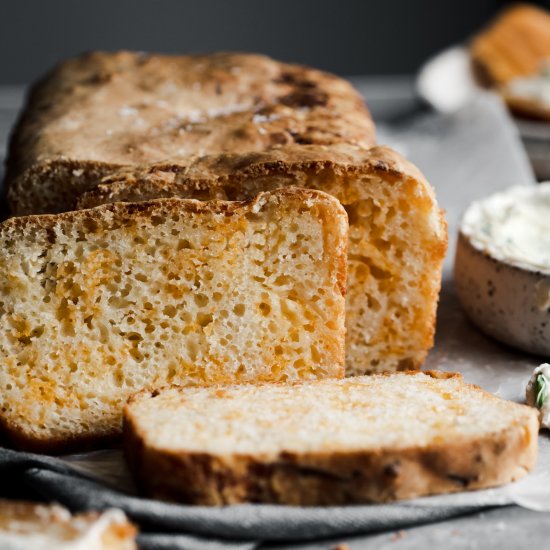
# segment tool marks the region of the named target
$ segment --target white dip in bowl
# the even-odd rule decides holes
[[[533,353],[550,355],[550,182],[538,185],[513,187],[471,204],[464,215],[461,225],[455,262],[455,284],[459,298],[467,314],[483,331],[505,343]]]

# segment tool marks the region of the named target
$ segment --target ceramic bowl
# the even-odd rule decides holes
[[[504,343],[532,353],[550,356],[550,261],[550,235],[543,231],[547,223],[550,230],[550,182],[538,185],[514,187],[470,205],[463,217],[458,239],[454,270],[455,287],[460,301],[467,315],[482,331]],[[542,231],[539,255],[534,244],[535,229]],[[514,209],[518,211],[524,210],[519,219],[512,214]],[[514,248],[514,234],[520,240]],[[525,227],[519,222],[522,215],[525,219]],[[539,217],[547,211],[546,218]],[[547,248],[548,252],[546,259],[544,252]]]

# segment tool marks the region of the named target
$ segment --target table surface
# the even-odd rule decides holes
[[[288,548],[304,549],[333,548],[336,543],[346,542],[351,549],[384,549],[401,550],[445,547],[449,550],[477,548],[507,550],[523,548],[547,548],[550,535],[550,513],[536,512],[515,506],[504,507],[461,518],[399,531],[337,540],[284,546]],[[376,122],[382,121],[379,134],[399,150],[399,143],[391,142],[399,132],[392,132],[392,128],[405,126],[422,111],[422,107],[414,97],[414,86],[412,78],[400,77],[368,78],[355,78],[356,85],[364,92]],[[471,197],[466,197],[461,190],[446,188],[438,180],[443,178],[445,170],[462,171],[463,181],[468,182],[468,159],[471,151],[463,147],[454,146],[453,157],[441,160],[449,165],[440,164],[440,168],[432,168],[428,176],[434,183],[439,196],[443,195],[453,207],[448,213],[451,238],[454,234],[459,214]],[[4,158],[9,133],[23,100],[24,90],[22,86],[0,86],[0,162]],[[428,150],[423,151],[422,142],[413,140],[412,159],[423,168],[422,155],[434,154]],[[498,345],[485,339],[481,336],[476,336],[489,357],[503,352]],[[523,168],[524,177],[531,177],[523,152],[518,147],[516,164]],[[507,367],[514,368],[525,363],[524,359],[511,352]],[[438,331],[438,341],[453,338],[440,319],[438,323],[438,330],[443,326],[442,336]],[[450,277],[453,244],[451,239],[450,255],[447,260],[445,270],[447,282]],[[442,365],[437,352],[432,353],[428,362]],[[443,297],[443,301],[455,299],[451,294]],[[492,190],[490,182],[487,189],[479,190],[485,193]],[[266,545],[270,548],[284,548],[278,545]],[[453,330],[457,330],[456,321],[453,321]],[[513,399],[516,395],[504,395]],[[403,150],[406,155],[412,151]],[[498,173],[498,166],[493,167]],[[499,174],[497,178],[506,177]]]

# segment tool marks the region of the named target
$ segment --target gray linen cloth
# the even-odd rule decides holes
[[[32,489],[33,496],[60,503],[75,511],[104,509],[114,507],[122,509],[146,532],[140,539],[141,548],[215,548],[221,545],[226,548],[253,548],[261,541],[302,540],[357,534],[397,528],[437,521],[487,508],[513,504],[512,498],[497,491],[478,492],[474,498],[458,498],[448,495],[389,504],[317,508],[305,508],[270,505],[241,505],[216,508],[180,505],[145,499],[113,488],[106,480],[98,481],[95,475],[89,475],[62,459],[19,452],[8,449],[0,449],[0,479],[7,480],[22,491]],[[106,451],[107,461],[111,462],[118,451]],[[103,457],[93,457],[100,470]]]
[[[540,465],[535,473],[520,482],[499,489],[430,497],[389,504],[318,508],[303,508],[267,505],[244,505],[216,508],[185,506],[144,499],[137,496],[119,450],[110,450],[58,458],[34,455],[0,448],[0,494],[57,501],[74,510],[102,509],[112,507],[122,508],[141,527],[140,546],[147,549],[247,549],[257,547],[261,542],[308,540],[374,532],[433,522],[499,506],[519,505],[532,509],[549,511],[550,494],[550,441],[542,436]],[[505,398],[519,400],[527,377],[534,364],[533,358],[510,351],[480,335],[464,318],[454,296],[450,274],[457,223],[460,214],[470,201],[512,184],[534,184],[532,173],[515,131],[497,98],[482,94],[471,104],[451,116],[443,116],[432,113],[392,113],[393,124],[379,125],[379,141],[393,146],[419,165],[436,189],[440,203],[447,211],[450,230],[450,250],[446,265],[436,345],[427,362],[430,368],[462,371],[467,380],[477,383]],[[365,90],[372,111],[387,114],[384,90]]]

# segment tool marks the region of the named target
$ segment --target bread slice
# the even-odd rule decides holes
[[[46,505],[20,501],[0,500],[0,548],[14,550],[84,549],[105,550],[132,550],[137,549],[135,538],[137,531],[121,510],[113,509],[102,512],[84,513],[72,516],[68,510],[58,505]]]
[[[505,9],[487,27],[472,40],[471,51],[474,73],[482,85],[496,88],[512,112],[519,117],[550,120],[550,107],[545,97],[548,84],[548,60],[550,56],[550,13],[546,10],[527,4],[517,4]]]
[[[331,145],[338,143],[348,143],[366,147],[374,144],[374,125],[361,97],[348,82],[329,74],[305,67],[280,63],[262,55],[226,53],[205,55],[171,56],[126,52],[95,52],[62,62],[33,88],[11,140],[8,157],[6,181],[10,205],[15,215],[69,210],[75,197],[120,166],[132,166],[171,159],[229,152],[242,153],[266,150],[290,144],[299,150],[305,144]]]
[[[539,72],[542,63],[550,57],[550,14],[545,10],[529,4],[517,4],[503,10],[490,24],[486,29],[476,35],[471,42],[470,49],[475,72],[482,84],[490,86],[499,86],[507,84],[515,78],[531,75]]]
[[[328,149],[312,145],[296,149],[282,147],[274,151],[244,155],[207,156],[190,163],[169,162],[137,169],[125,169],[104,179],[103,183],[81,196],[77,204],[81,208],[114,201],[135,201],[158,197],[176,196],[203,199],[219,198],[237,200],[253,197],[258,191],[283,187],[301,186],[325,191],[339,199],[348,212],[350,227],[348,266],[346,368],[348,375],[419,368],[433,342],[436,309],[441,280],[441,271],[447,243],[446,224],[431,187],[419,171],[397,153],[385,147],[376,147],[367,151],[347,146],[334,146]]]
[[[334,197],[311,190],[289,189],[265,193],[248,202],[203,202],[179,199],[164,199],[136,204],[121,203],[63,214],[11,218],[0,225],[0,425],[21,448],[39,451],[60,451],[100,443],[121,435],[122,407],[129,395],[141,389],[169,383],[203,385],[222,383],[299,380],[328,376],[343,376],[347,226],[346,212]]]
[[[244,502],[267,502],[294,505],[333,505],[386,501],[495,486],[520,478],[533,467],[537,454],[538,418],[535,409],[502,400],[464,382],[459,374],[427,373],[400,373],[284,385],[234,386],[203,389],[170,387],[151,392],[141,392],[129,400],[124,412],[124,432],[126,457],[142,491],[151,497],[202,505],[220,505]]]

